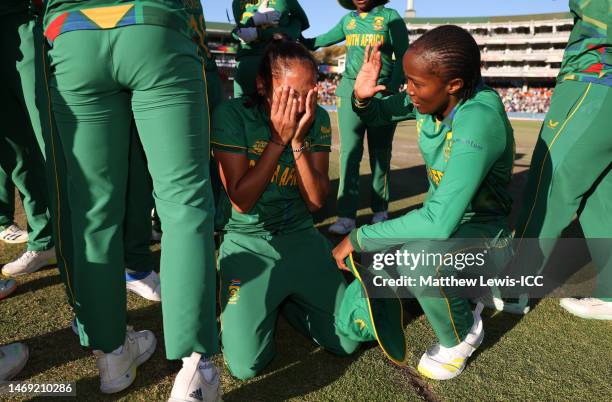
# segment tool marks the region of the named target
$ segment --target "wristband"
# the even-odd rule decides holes
[[[294,149],[292,147],[292,151],[295,152],[303,152],[305,150],[306,146],[304,143],[300,148]]]

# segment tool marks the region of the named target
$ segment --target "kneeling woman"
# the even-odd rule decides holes
[[[347,287],[343,276],[335,267],[329,242],[315,229],[310,213],[322,207],[329,192],[328,170],[331,135],[329,115],[316,104],[317,64],[308,51],[301,44],[277,39],[269,45],[264,55],[257,77],[257,96],[233,99],[219,106],[214,112],[212,136],[213,150],[231,207],[227,212],[224,240],[220,247],[219,266],[221,281],[221,319],[223,352],[225,360],[232,374],[241,379],[253,377],[269,363],[275,355],[274,336],[278,314],[282,313],[293,326],[331,352],[342,355],[351,354],[359,344],[338,333],[334,324],[334,317]]]
[[[513,132],[498,94],[483,84],[480,71],[480,52],[477,44],[468,32],[457,26],[447,25],[429,31],[415,41],[402,60],[407,84],[407,92],[381,99],[373,96],[385,88],[376,84],[381,67],[380,53],[376,47],[371,55],[366,51],[365,61],[357,78],[352,101],[355,112],[370,125],[379,125],[416,118],[419,147],[426,165],[429,181],[429,191],[423,206],[398,218],[356,229],[333,250],[339,267],[345,268],[344,260],[352,251],[369,252],[399,246],[406,252],[422,250],[441,255],[464,252],[467,238],[471,247],[487,249],[486,274],[492,276],[505,266],[511,255],[508,216],[511,210],[511,199],[508,189],[512,174],[514,142]],[[441,380],[453,378],[461,373],[469,357],[483,340],[484,334],[479,308],[472,312],[469,301],[454,289],[440,287],[432,289],[412,289],[439,340],[438,344],[428,350],[419,361],[419,371],[427,377]],[[407,269],[398,269],[403,275],[422,277],[457,276],[464,267],[457,264],[449,267],[423,264]]]

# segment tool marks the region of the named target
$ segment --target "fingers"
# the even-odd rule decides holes
[[[308,92],[306,100],[306,114],[310,116],[310,115],[314,114],[314,111],[316,107],[317,97],[318,93],[316,87],[315,87]]]
[[[371,48],[369,44],[367,44],[365,48],[364,55],[364,64],[369,63],[370,61],[370,48]]]
[[[384,85],[379,85],[374,88],[375,93],[382,92],[380,91],[384,91],[386,90],[386,86]]]
[[[288,104],[287,104],[289,96],[290,90],[288,87],[283,86],[281,89],[280,94],[280,98],[278,103],[278,107],[276,111],[276,114],[281,118],[283,118],[287,112],[288,108]]]
[[[277,114],[280,106],[280,98],[282,95],[283,87],[279,87],[274,90],[271,107],[271,115],[273,116]]]
[[[291,124],[295,123],[298,107],[298,100],[294,98],[294,90],[291,88],[288,92],[288,98],[285,104],[286,104],[284,115],[284,121],[288,122]]]

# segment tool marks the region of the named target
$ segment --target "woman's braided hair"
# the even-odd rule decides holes
[[[459,78],[463,80],[464,85],[458,96],[462,99],[470,99],[476,92],[478,87],[482,80],[480,51],[476,42],[469,32],[456,25],[444,25],[435,28],[425,33],[410,46],[410,53],[417,55],[430,66],[433,73],[445,80],[449,80]]]

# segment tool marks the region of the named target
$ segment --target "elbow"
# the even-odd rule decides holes
[[[312,202],[308,202],[307,204],[307,208],[311,213],[315,213],[324,207],[324,202],[318,202],[316,203]]]

